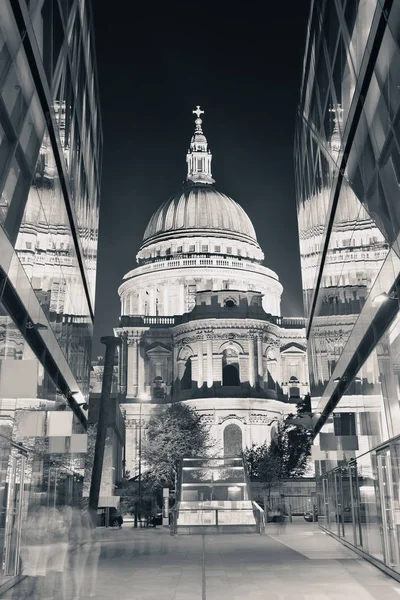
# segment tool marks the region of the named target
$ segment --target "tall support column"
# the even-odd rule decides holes
[[[166,282],[163,287],[163,315],[168,315],[169,313],[169,288]]]
[[[105,344],[106,348],[105,355],[102,388],[97,425],[97,429],[93,464],[89,497],[89,507],[93,516],[97,513],[102,473],[105,445],[109,418],[110,406],[110,399],[114,365],[115,353],[115,348],[121,345],[121,339],[113,336],[106,336],[101,338],[101,343]]]
[[[212,343],[213,343],[212,339],[207,339],[207,387],[212,387],[213,383],[213,348]]]
[[[254,387],[255,383],[255,364],[254,341],[254,337],[252,333],[249,333],[249,350],[248,354],[249,366],[248,364],[249,372],[249,382],[252,387]]]
[[[198,373],[198,377],[197,388],[201,388],[204,382],[203,371],[203,341],[200,337],[197,341],[197,353]]]
[[[144,351],[141,347],[140,343],[138,343],[137,346],[138,371],[138,398],[143,397],[145,390],[145,370]]]
[[[127,344],[127,332],[123,332],[121,336],[122,344],[119,348],[119,369],[118,373],[119,383],[119,401],[121,402],[125,396],[127,391],[127,371],[128,367],[127,362],[128,349]]]
[[[173,340],[172,349],[173,352],[172,357],[172,399],[177,400],[179,399],[179,393],[180,389],[178,371],[178,352],[179,348]]]
[[[178,286],[179,288],[180,308],[180,314],[181,314],[185,313],[187,309],[186,305],[187,299],[186,297],[187,293],[184,280],[179,280]]]
[[[258,374],[259,382],[261,383],[263,379],[263,363],[262,342],[262,336],[260,333],[257,337],[257,354]]]
[[[136,397],[138,393],[138,349],[139,343],[138,339],[131,339],[131,346],[129,356],[129,369],[128,374],[129,380],[127,381],[131,382],[131,393]],[[129,390],[129,384],[128,387]]]

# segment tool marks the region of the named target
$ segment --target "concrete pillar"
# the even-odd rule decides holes
[[[213,354],[212,339],[208,339],[207,342],[207,387],[212,387],[213,383]]]
[[[106,336],[101,338],[101,343],[105,344],[106,348],[105,354],[103,375],[102,388],[97,425],[95,448],[89,496],[89,507],[92,513],[94,520],[98,505],[101,481],[105,448],[110,409],[110,400],[114,366],[115,352],[116,347],[121,345],[121,339],[113,336]]]
[[[249,382],[252,387],[254,387],[255,383],[255,362],[254,343],[254,339],[252,334],[250,334],[249,337],[249,346],[248,350],[249,362]]]
[[[203,343],[202,339],[198,339],[197,344],[197,358],[198,368],[197,387],[200,388],[202,387],[204,381],[203,372]]]

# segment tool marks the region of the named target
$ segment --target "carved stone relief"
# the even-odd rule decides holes
[[[271,417],[267,415],[261,413],[257,414],[258,413],[252,413],[249,418],[250,425],[251,424],[257,424],[266,425],[270,426],[270,425],[278,420],[278,418],[276,417]]]
[[[239,417],[238,415],[234,414],[231,414],[221,417],[218,418],[218,424],[221,424],[227,420],[233,419],[238,420],[245,424],[247,423],[247,418],[245,417]]]

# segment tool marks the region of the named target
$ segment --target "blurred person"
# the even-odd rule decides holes
[[[93,514],[87,509],[74,508],[69,533],[69,540],[68,563],[71,574],[72,590],[72,596],[73,600],[79,600],[81,595],[94,597],[96,593],[96,583],[98,563],[101,549],[101,545],[98,538],[95,524],[96,514]]]
[[[20,553],[22,562],[22,574],[28,577],[24,585],[24,591],[20,591],[20,587],[16,586],[15,592],[18,598],[25,598],[35,600],[41,600],[43,596],[44,583],[47,573],[48,546],[47,545],[47,527],[48,523],[46,507],[42,505],[41,500],[37,498],[29,505],[27,519],[23,524],[21,538],[21,549]]]
[[[71,518],[72,509],[69,505],[59,509],[54,505],[47,509],[48,522],[47,537],[47,553],[47,576],[45,584],[45,588],[46,598],[53,598],[56,600],[66,600],[66,579],[64,574],[68,549],[68,534]]]
[[[279,507],[278,507],[275,514],[276,532],[279,535],[285,531],[285,518],[283,510]]]

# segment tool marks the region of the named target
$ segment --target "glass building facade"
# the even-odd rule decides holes
[[[39,504],[43,509],[81,502],[87,443],[87,415],[79,405],[88,399],[94,303],[99,210],[100,161],[102,138],[90,3],[85,0],[1,0],[0,5],[0,474],[0,545],[3,553],[0,574],[0,590],[20,576],[21,568],[20,548],[24,538],[24,524]]]
[[[318,479],[319,521],[321,525],[396,577],[400,575],[400,324],[399,302],[400,266],[400,4],[381,0],[314,0],[309,20],[295,143],[296,190],[304,299],[307,321],[308,353],[312,406],[317,418],[313,451]]]

